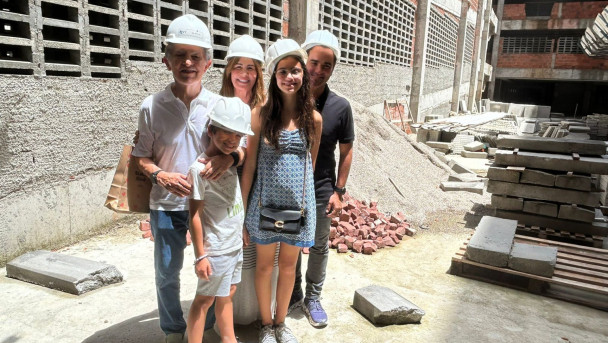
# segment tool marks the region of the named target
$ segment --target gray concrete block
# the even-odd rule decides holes
[[[514,211],[523,211],[524,200],[521,198],[516,198],[504,196],[497,195],[493,194],[491,198],[491,205],[498,209]]]
[[[440,188],[444,191],[465,191],[479,194],[483,194],[484,186],[484,182],[476,181],[478,182],[461,182],[445,181],[441,183]]]
[[[519,148],[520,150],[546,152],[562,153],[567,154],[574,153],[578,153],[581,155],[605,155],[607,146],[605,142],[599,141],[570,141],[561,139],[547,138],[529,136],[499,135],[497,141],[497,146],[499,149],[503,148],[512,149]]]
[[[538,275],[550,278],[554,272],[557,256],[557,247],[541,246],[515,242],[513,245],[508,264],[509,268],[519,271],[531,274]]]
[[[503,167],[491,166],[488,170],[487,175],[488,179],[493,180],[508,182],[515,183],[519,183],[521,172],[517,170],[508,169]]]
[[[590,206],[595,207],[599,204],[600,192],[585,192],[552,187],[548,187],[526,184],[517,184],[499,181],[490,179],[487,187],[487,191],[493,194],[507,195],[511,196],[544,201],[559,201],[564,203]]]
[[[549,203],[540,201],[525,200],[524,202],[523,211],[529,213],[547,216],[552,217],[557,217],[558,211],[558,205],[553,203]]]
[[[608,249],[608,237],[604,237],[602,247],[604,249]]]
[[[555,185],[555,175],[550,173],[538,170],[530,169],[526,168],[522,173],[520,179],[520,183],[533,184],[552,187]]]
[[[497,150],[497,148],[489,147],[487,151],[488,152],[488,156],[491,157],[495,156],[495,154]]]
[[[487,154],[486,152],[470,151],[462,151],[461,154],[461,156],[468,158],[478,158],[483,159],[487,158]]]
[[[595,210],[591,210],[577,206],[571,205],[562,204],[559,208],[558,218],[590,223],[594,221],[596,216]]]
[[[452,174],[448,177],[448,181],[461,182],[477,182],[481,181],[484,182],[484,185],[487,185],[488,178],[480,178],[477,174],[465,173],[460,173],[458,174]]]
[[[429,141],[425,142],[425,144],[431,148],[440,149],[445,149],[449,150],[451,147],[451,143],[449,142],[430,141]]]
[[[478,151],[484,148],[484,143],[476,141],[474,141],[469,143],[468,143],[463,146],[464,150],[472,152]]]
[[[548,153],[543,153],[520,151],[516,154],[512,151],[499,149],[496,153],[495,159],[495,163],[501,165],[531,167],[537,169],[561,171],[578,173],[593,174],[604,174],[608,169],[608,158],[598,157],[584,157],[582,156],[578,159],[574,159],[572,155],[568,155]]]
[[[113,266],[108,264],[67,255],[42,250],[38,250],[24,254],[9,262],[6,266],[7,276],[27,282],[78,295],[104,286],[122,281],[124,276]]]
[[[470,260],[481,263],[505,268],[508,264],[509,255],[515,234],[518,221],[488,216],[483,216],[467,246],[465,256]]]
[[[386,287],[375,285],[371,285],[356,290],[354,296],[353,303],[353,307],[375,325],[385,325],[402,324],[419,323],[425,314],[425,311],[392,290]]]
[[[532,226],[544,227],[551,228],[555,230],[563,230],[575,233],[602,236],[608,236],[608,223],[600,223],[596,222],[590,223],[585,223],[569,220],[537,215],[528,213],[496,209],[495,216],[503,218],[516,220],[521,224]]]
[[[538,131],[538,125],[536,121],[537,120],[526,120],[520,124],[519,128],[521,133],[528,133],[532,134]]]
[[[450,160],[448,163],[451,169],[457,173],[470,173],[474,174],[476,173],[472,171],[454,160]]]
[[[428,141],[438,141],[440,140],[441,132],[440,130],[429,130],[428,135]]]
[[[592,179],[590,176],[571,174],[573,175],[556,175],[555,184],[556,187],[571,189],[585,191],[592,191]]]

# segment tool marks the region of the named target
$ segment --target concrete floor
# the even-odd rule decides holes
[[[447,273],[452,256],[480,218],[474,214],[436,213],[431,216],[430,227],[394,248],[381,250],[372,256],[331,253],[322,303],[329,313],[330,325],[324,329],[313,329],[299,309],[286,320],[301,342],[567,342],[608,342],[608,313],[586,307],[454,276]],[[103,235],[61,250],[62,253],[114,264],[124,274],[125,282],[76,296],[7,278],[5,270],[0,268],[0,343],[50,342],[163,342],[163,336],[158,326],[152,260],[152,241],[140,238],[135,222],[131,220]],[[355,289],[376,284],[389,287],[427,311],[419,325],[375,327],[351,307]],[[182,271],[182,305],[186,313],[193,295],[196,280],[189,264]],[[257,342],[255,327],[236,328],[240,338],[246,342]],[[218,342],[217,335],[208,331],[205,343]],[[186,262],[192,258],[192,248],[188,247]]]

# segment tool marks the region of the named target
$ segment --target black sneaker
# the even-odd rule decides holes
[[[287,314],[291,313],[292,311],[301,306],[304,297],[303,293],[301,289],[293,290],[290,300],[288,308]]]

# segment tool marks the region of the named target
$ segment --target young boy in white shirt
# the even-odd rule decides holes
[[[232,298],[241,279],[242,258],[242,231],[244,219],[244,210],[236,167],[231,167],[217,180],[202,179],[200,172],[206,165],[196,161],[190,168],[188,178],[192,188],[189,202],[190,230],[196,259],[194,263],[195,272],[199,279],[196,294],[190,309],[187,321],[188,342],[201,343],[203,334],[206,314],[215,299],[215,312],[222,342],[229,343],[237,343],[234,331]],[[206,159],[222,154],[228,155],[239,147],[243,135],[253,135],[251,128],[251,112],[249,106],[237,98],[220,98],[209,115],[208,134],[210,141],[206,151],[198,157]]]

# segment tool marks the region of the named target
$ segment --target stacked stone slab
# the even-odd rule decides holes
[[[500,135],[497,140],[498,150],[495,157],[495,163],[488,170],[488,182],[487,191],[492,193],[492,204],[497,210],[496,215],[503,218],[515,219],[524,224],[586,234],[606,236],[608,232],[608,224],[597,218],[595,214],[600,205],[603,190],[600,181],[600,174],[608,174],[608,157],[606,153],[606,143],[597,141],[556,139],[552,138],[505,136]]]
[[[484,216],[477,227],[474,234],[469,241],[466,249],[465,256],[468,260],[496,267],[508,267],[515,270],[527,273],[548,277],[552,277],[557,259],[557,248],[526,244],[514,242],[518,221],[488,216]]]

